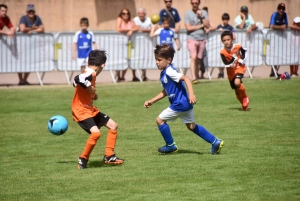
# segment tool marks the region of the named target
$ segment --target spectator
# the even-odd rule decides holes
[[[270,20],[270,24],[269,25],[271,29],[276,30],[281,30],[283,31],[287,29],[288,25],[288,18],[286,13],[285,12],[285,5],[284,3],[280,3],[277,8],[277,11],[273,13]],[[280,77],[280,74],[278,74],[279,66],[274,66],[277,76]],[[271,70],[270,77],[275,77],[275,71],[274,73],[272,67]]]
[[[204,10],[199,10],[200,0],[191,0],[192,10],[187,11],[185,14],[185,26],[187,30],[187,44],[190,55],[190,67],[192,78],[192,82],[193,84],[197,84],[199,83],[198,79],[200,79],[199,74],[199,64],[204,63],[201,61],[203,58],[203,54],[205,50],[207,36],[204,30],[204,28],[209,28],[210,24],[208,19],[208,15],[206,11]]]
[[[0,34],[7,35],[9,37],[13,37],[15,33],[15,29],[11,22],[9,16],[8,18],[7,13],[8,7],[4,4],[0,4]],[[4,26],[6,26],[8,29],[8,31],[3,31]]]
[[[224,13],[222,16],[222,23],[218,25],[216,29],[220,31],[227,31],[234,32],[234,28],[229,24],[230,17],[228,13]],[[223,79],[224,77],[224,67],[220,67],[219,70],[218,79]],[[233,33],[233,40],[237,39],[236,38],[236,34]]]
[[[138,30],[144,32],[150,32],[153,25],[150,18],[148,17],[146,17],[146,9],[144,8],[139,8],[137,12],[137,15],[134,19],[134,24],[138,26]],[[144,69],[142,69],[142,77],[143,81],[147,81],[148,79],[146,75],[146,70]]]
[[[250,14],[248,14],[248,7],[246,6],[242,6],[240,10],[240,15],[237,16],[234,21],[234,27],[235,29],[246,30],[247,33],[253,32],[252,31],[257,29],[257,27],[254,20]]]
[[[295,19],[294,17],[294,21],[292,25],[290,25],[290,27],[291,29],[296,31],[300,31],[300,17],[296,17]],[[290,72],[291,76],[298,76],[298,71],[299,65],[290,65]]]
[[[170,27],[174,29],[175,33],[179,33],[180,29],[180,25],[179,23],[181,19],[177,10],[178,9],[172,8],[172,0],[164,0],[166,8],[161,10],[159,14],[160,18],[160,22],[157,24],[161,25],[163,23],[162,20],[164,16],[169,16],[171,18],[171,22]]]
[[[138,28],[131,19],[131,17],[129,9],[125,8],[121,10],[118,16],[116,26],[116,31],[126,35],[129,39],[130,41],[130,38],[134,32],[138,31]],[[123,70],[121,75],[120,76],[120,71],[116,71],[116,73],[117,81],[120,82],[125,81],[125,76],[127,69]],[[132,73],[133,77],[132,81],[139,81],[135,74],[135,70],[132,70]]]
[[[73,54],[72,56],[75,61],[77,57],[77,64],[81,69],[81,73],[84,73],[88,59],[89,53],[93,50],[98,49],[95,40],[93,32],[92,32],[88,30],[89,24],[89,19],[84,17],[80,19],[80,26],[81,30],[76,32],[73,39]]]
[[[35,9],[34,4],[28,4],[26,9],[27,15],[22,16],[19,23],[19,30],[23,33],[31,34],[34,33],[44,33],[44,27],[41,18],[37,15],[35,15]],[[30,73],[28,72],[24,72],[26,73],[18,73],[19,81],[19,85],[30,85],[27,80],[28,77]]]
[[[156,30],[156,25],[152,27],[150,34],[150,37],[153,37],[159,35],[160,37],[160,45],[166,44],[171,46],[172,48],[173,46],[173,39],[172,41],[173,37],[177,47],[177,51],[181,50],[180,49],[180,43],[178,37],[178,35],[171,29],[170,28],[171,20],[169,16],[164,16],[162,20],[162,24],[163,28],[160,28]]]

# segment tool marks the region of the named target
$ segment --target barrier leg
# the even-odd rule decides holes
[[[70,85],[70,79],[67,71],[65,69],[64,73],[65,71],[66,80],[67,78],[68,85]]]
[[[112,71],[111,69],[110,71],[111,76],[114,84],[115,82],[116,84],[116,80]]]
[[[138,68],[136,71],[138,75],[138,80],[139,78],[140,82],[142,82],[141,73],[140,75],[140,70]]]
[[[247,65],[247,70],[249,74],[250,78],[252,78],[252,74],[248,66]]]
[[[36,71],[36,72],[40,85],[43,86],[43,84],[42,80],[38,71]]]
[[[275,77],[278,78],[277,72],[276,71],[274,65],[272,65],[272,67]]]
[[[208,68],[206,68],[207,74],[210,81],[211,79],[211,74]],[[212,70],[213,72],[213,67]]]

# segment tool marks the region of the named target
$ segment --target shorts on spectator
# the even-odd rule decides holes
[[[190,57],[194,57],[192,58],[198,57],[196,58],[201,59],[203,58],[203,54],[205,50],[206,44],[206,40],[196,40],[188,39],[187,41],[187,45],[190,55]]]

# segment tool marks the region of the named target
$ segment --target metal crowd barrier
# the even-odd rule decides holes
[[[300,64],[300,31],[291,30],[279,31],[270,30],[266,33],[265,40],[266,48],[265,46],[266,56],[265,61],[266,65],[271,65],[273,69],[274,74],[277,76],[274,66],[287,65],[295,65]]]
[[[30,35],[18,33],[13,37],[11,38],[0,34],[0,73],[7,73],[30,72],[35,72],[41,85],[44,83],[42,82],[45,72],[53,71],[55,69],[55,65],[53,61],[53,56],[54,50],[53,46],[54,42],[54,38],[51,33],[39,34],[32,34]],[[39,74],[42,73],[42,76]]]
[[[73,38],[76,32],[63,32],[54,37],[52,33],[38,34],[29,35],[17,33],[12,39],[4,35],[0,35],[0,73],[36,72],[41,85],[45,73],[55,69],[65,72],[66,78],[69,84],[74,71],[80,70],[72,56]],[[265,34],[261,31],[254,31],[249,34],[242,31],[235,31],[237,37],[235,42],[242,44],[248,51],[246,62],[247,66],[253,67],[251,72],[249,68],[247,69],[251,78],[254,67],[264,65],[262,64],[270,65],[274,68],[275,65],[295,65],[300,63],[300,32],[289,30],[283,31],[268,30]],[[108,54],[108,59],[105,70],[109,70],[113,81],[116,83],[113,71],[118,70],[123,70],[129,67],[136,70],[140,79],[139,69],[157,69],[153,52],[155,45],[159,43],[158,37],[150,38],[148,33],[134,33],[130,38],[114,31],[105,31],[103,32],[94,32],[95,38],[98,48],[106,50]],[[206,46],[207,52],[204,58],[204,62],[207,68],[223,67],[219,52],[223,47],[220,37],[221,33],[220,31],[209,32]],[[182,31],[178,34],[181,45],[181,50],[176,52],[173,62],[175,67],[181,70],[189,68],[190,59],[186,43],[186,31]],[[208,70],[208,76],[211,80],[210,72]],[[174,42],[174,47],[176,50],[176,45]],[[71,71],[71,76],[67,73]],[[40,73],[43,73],[41,78]]]

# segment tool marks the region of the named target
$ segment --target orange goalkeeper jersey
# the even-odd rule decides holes
[[[246,65],[239,62],[239,60],[242,61],[246,58],[246,49],[244,48],[239,44],[233,44],[232,48],[230,49],[225,48],[221,49],[220,53],[222,60],[225,65],[227,72],[228,79],[231,80],[238,74],[244,74],[246,70]]]
[[[93,102],[95,94],[90,94],[89,89],[88,91],[88,86],[92,86],[95,87],[96,76],[96,72],[92,69],[88,68],[86,68],[85,72],[75,76],[73,86],[75,87],[75,91],[72,103],[72,115],[73,119],[77,122],[93,117],[100,111],[97,107],[93,106]]]

